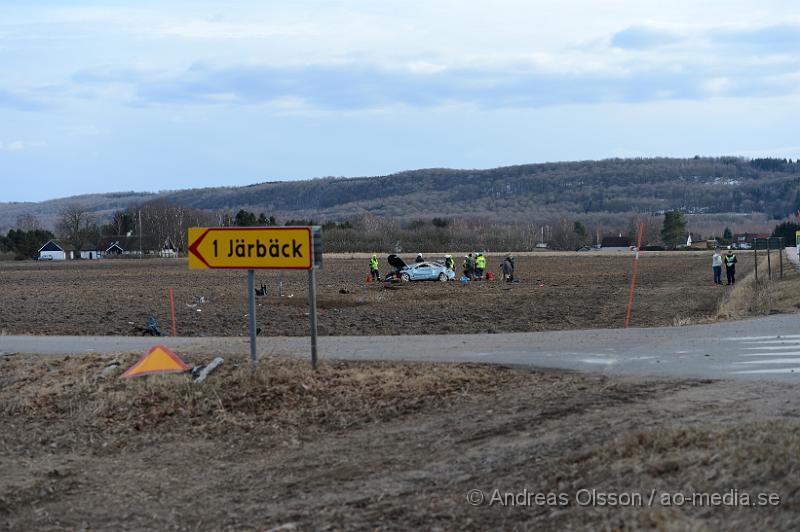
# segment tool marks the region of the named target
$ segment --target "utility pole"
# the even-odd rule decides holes
[[[141,212],[141,208],[138,209],[139,227],[139,243],[140,259],[143,258],[142,247],[142,225]]]

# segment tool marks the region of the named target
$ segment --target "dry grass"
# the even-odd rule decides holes
[[[155,426],[191,425],[193,429],[207,433],[223,433],[233,429],[279,433],[315,430],[337,430],[388,419],[438,405],[446,405],[457,397],[483,392],[521,380],[523,374],[495,366],[406,364],[371,362],[326,362],[315,372],[306,361],[277,357],[261,358],[255,375],[251,374],[249,361],[229,359],[201,385],[193,384],[188,374],[155,376],[128,380],[117,379],[120,373],[136,361],[138,354],[112,358],[96,356],[51,359],[19,355],[1,360],[0,393],[0,414],[41,419],[70,419],[93,427],[112,426],[119,430],[139,430]],[[105,377],[99,375],[112,360],[121,364],[116,371]],[[200,363],[200,359],[187,358],[187,364]]]
[[[755,273],[753,272],[737,282],[734,288],[727,293],[720,302],[717,314],[719,319],[732,319],[750,316],[766,315],[776,313],[796,312],[800,305],[800,275],[784,257],[784,277],[780,277],[777,260],[773,256],[772,273],[772,279],[767,278],[767,259],[765,257],[759,261],[759,281],[755,281]]]
[[[800,453],[799,397],[796,387],[758,383],[619,379],[574,374],[537,372],[478,365],[387,363],[326,363],[315,373],[304,360],[265,358],[252,378],[246,357],[230,358],[202,385],[193,385],[185,374],[124,381],[117,378],[138,356],[128,356],[43,357],[20,355],[0,358],[0,427],[0,529],[129,529],[267,529],[295,522],[297,529],[480,530],[746,530],[754,528],[796,530],[800,523],[797,457]],[[574,493],[587,487],[610,492],[724,492],[734,488],[750,492],[775,492],[783,498],[780,508],[666,507],[471,507],[464,495],[471,488]],[[113,375],[99,376],[112,359],[122,363]]]

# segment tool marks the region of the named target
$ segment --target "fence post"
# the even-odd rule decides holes
[[[758,249],[757,246],[754,246],[754,266],[755,274],[756,288],[758,285],[758,257],[757,253]]]
[[[770,246],[770,242],[768,238],[767,240],[767,244],[768,274],[768,279],[771,280],[771,259]]]

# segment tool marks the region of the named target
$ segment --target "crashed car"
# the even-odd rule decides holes
[[[413,281],[436,280],[444,282],[455,279],[455,273],[445,267],[443,263],[436,261],[425,261],[408,265],[397,255],[392,254],[388,256],[387,261],[396,270],[386,275],[385,282],[404,282]]]

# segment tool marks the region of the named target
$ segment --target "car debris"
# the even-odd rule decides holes
[[[204,382],[208,375],[212,372],[224,362],[224,358],[220,357],[216,357],[209,364],[201,364],[194,366],[191,370],[191,376],[195,384],[199,384]]]

